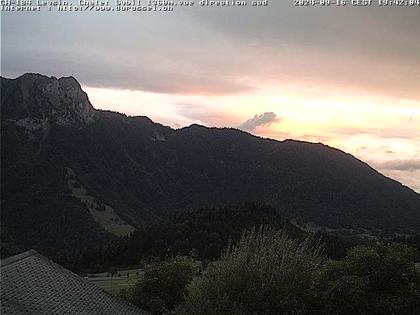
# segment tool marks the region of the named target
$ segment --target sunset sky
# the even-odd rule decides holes
[[[344,150],[367,162],[383,173],[420,192],[420,7],[337,7],[327,8],[293,7],[293,1],[272,1],[268,7],[178,8],[172,13],[56,13],[52,12],[24,13],[1,13],[1,76],[14,78],[26,72],[37,72],[58,77],[72,75],[78,79],[96,108],[109,109],[132,115],[145,115],[158,122],[177,128],[197,123],[209,126],[237,127],[257,135],[281,140],[289,138],[324,143]]]

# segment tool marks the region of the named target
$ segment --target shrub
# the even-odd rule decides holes
[[[176,309],[176,314],[242,314],[280,314],[284,313],[297,314],[305,312],[313,294],[314,285],[322,260],[320,245],[311,238],[303,240],[294,240],[288,237],[284,231],[261,227],[257,230],[254,229],[244,232],[237,246],[229,248],[220,261],[210,264],[205,273],[196,279],[189,285],[187,297],[185,303]]]
[[[159,261],[146,265],[144,275],[136,284],[133,288],[123,292],[123,298],[127,299],[132,303],[155,314],[161,314],[173,310],[174,307],[182,302],[186,292],[188,284],[198,272],[200,268],[198,263],[186,257],[177,257],[163,261]]]
[[[329,263],[322,278],[320,290],[323,291],[323,303],[326,314],[420,314],[420,277],[415,268],[414,261],[416,254],[415,250],[410,248],[405,245],[396,243],[379,243],[369,246],[357,246],[349,251],[347,255],[343,260]]]

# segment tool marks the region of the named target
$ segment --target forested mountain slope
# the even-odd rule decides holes
[[[27,74],[16,79],[1,79],[1,177],[2,239],[6,246],[22,245],[38,248],[78,247],[123,235],[176,211],[247,201],[265,202],[273,206],[285,217],[294,220],[301,225],[312,222],[311,226],[326,227],[356,234],[365,233],[378,235],[400,233],[420,232],[420,195],[397,182],[385,177],[364,163],[350,155],[325,145],[288,140],[282,142],[256,137],[238,130],[210,128],[196,125],[177,130],[155,123],[146,117],[129,117],[116,113],[94,109],[77,81],[71,77],[58,79],[35,74]]]

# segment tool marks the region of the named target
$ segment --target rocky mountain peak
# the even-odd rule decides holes
[[[31,73],[27,73],[16,79],[1,79],[2,96],[1,105],[2,115],[8,119],[15,120],[20,126],[34,126],[38,124],[47,122],[65,126],[73,126],[77,124],[87,124],[94,120],[96,111],[91,104],[86,93],[82,89],[80,85],[76,79],[72,77],[55,78]]]

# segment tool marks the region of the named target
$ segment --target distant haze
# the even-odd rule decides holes
[[[267,8],[179,8],[173,13],[63,13],[50,12],[30,13],[1,12],[1,76],[16,77],[26,72],[35,72],[58,77],[72,75],[79,79],[95,108],[110,109],[133,115],[146,115],[156,121],[175,127],[198,123],[210,126],[227,126],[236,127],[261,136],[282,140],[288,138],[324,143],[344,150],[366,161],[386,175],[390,176],[420,192],[420,7],[333,7],[329,8],[293,7],[293,1],[271,1]]]

